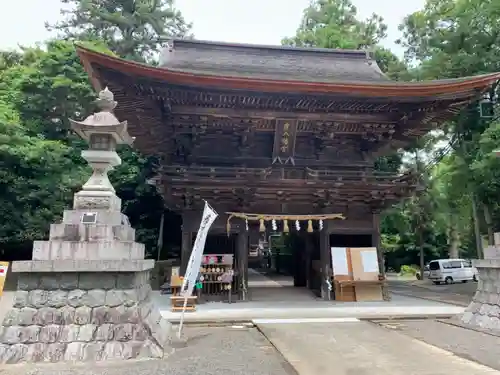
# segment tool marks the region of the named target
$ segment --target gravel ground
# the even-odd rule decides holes
[[[255,329],[235,329],[228,327],[193,327],[187,326],[185,332],[188,342],[185,348],[177,349],[171,356],[164,360],[122,361],[113,363],[81,364],[76,365],[70,364],[10,365],[1,366],[0,375],[149,375],[282,375],[294,375],[292,368],[267,340]]]
[[[386,322],[379,323],[383,326],[392,326],[392,329],[426,343],[453,353],[458,356],[484,365],[500,371],[500,337],[495,336],[455,326],[441,322],[432,320],[421,320],[419,321],[401,321],[392,323]]]

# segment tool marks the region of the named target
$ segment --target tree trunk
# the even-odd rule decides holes
[[[452,258],[456,259],[459,258],[459,253],[460,239],[458,230],[455,222],[451,221],[450,223],[449,234],[449,258],[454,259]]]
[[[492,246],[494,245],[494,231],[492,223],[492,220],[489,208],[486,204],[482,203],[483,212],[486,225],[487,229],[488,241],[489,245]]]
[[[419,238],[420,258],[420,273],[422,280],[423,278],[425,267],[425,260],[424,247],[423,232],[423,228],[421,227],[419,227]]]
[[[480,230],[479,217],[476,198],[474,193],[471,194],[472,212],[473,216],[474,230],[476,246],[476,250],[478,259],[482,259],[483,258],[482,243]]]

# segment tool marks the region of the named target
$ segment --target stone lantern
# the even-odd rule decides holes
[[[108,171],[122,162],[114,148],[119,144],[132,144],[133,139],[128,135],[126,122],[119,122],[112,112],[116,105],[111,92],[106,89],[100,92],[97,102],[100,111],[90,116],[81,122],[71,121],[74,131],[89,142],[90,148],[82,152],[82,157],[92,166],[93,174],[74,198],[73,210],[64,210],[62,223],[51,224],[48,241],[33,241],[33,260],[13,262],[12,271],[18,273],[18,287],[12,308],[7,313],[0,329],[0,363],[34,362],[85,361],[93,362],[107,360],[142,358],[160,358],[171,351],[170,330],[172,325],[163,318],[151,299],[150,273],[155,261],[144,259],[145,251],[144,245],[135,241],[135,232],[121,211],[121,203],[107,176]]]
[[[82,156],[93,169],[93,174],[83,186],[81,191],[75,195],[74,204],[74,209],[89,209],[89,208],[114,210],[120,207],[121,203],[115,194],[115,190],[109,180],[108,173],[112,168],[121,164],[121,160],[115,149],[118,144],[132,145],[134,139],[127,133],[127,121],[120,122],[112,112],[117,104],[112,93],[107,88],[100,92],[96,103],[100,111],[88,117],[82,122],[70,120],[72,129],[83,139],[89,143],[89,149],[82,152]]]

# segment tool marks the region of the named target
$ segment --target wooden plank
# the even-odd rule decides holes
[[[378,261],[377,264],[377,270],[373,272],[366,272],[364,268],[362,254],[363,252],[367,252],[374,253],[378,257],[376,250],[376,248],[372,247],[366,248],[350,248],[351,257],[352,261],[353,277],[354,280],[371,281],[378,281],[379,272],[378,267]]]

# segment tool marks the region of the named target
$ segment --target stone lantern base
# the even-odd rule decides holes
[[[500,333],[500,259],[496,258],[489,258],[491,259],[475,260],[473,265],[477,268],[479,277],[477,290],[470,305],[467,308],[465,312],[461,315],[460,320],[465,325],[487,330],[495,330]],[[493,251],[497,251],[493,248],[488,248],[484,250],[487,257]]]
[[[13,272],[20,273],[18,285],[13,307],[7,314],[0,329],[0,362],[7,363],[49,361],[97,361],[113,359],[152,358],[161,358],[171,350],[170,341],[171,327],[151,301],[150,272],[154,265],[154,260],[144,260],[144,246],[134,241],[135,233],[119,211],[93,209],[97,214],[95,224],[81,224],[81,216],[87,212],[83,210],[71,210],[64,213],[63,223],[51,225],[49,241],[35,241],[32,261],[13,262]]]

